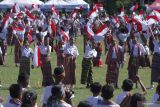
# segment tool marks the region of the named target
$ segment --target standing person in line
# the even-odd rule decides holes
[[[53,84],[52,71],[50,60],[51,46],[49,44],[49,37],[46,36],[44,39],[44,43],[38,47],[40,48],[41,60],[42,64],[41,67],[43,78],[42,82],[42,86],[44,86],[45,87],[50,85]]]
[[[154,52],[152,53],[154,53],[152,58],[151,73],[151,86],[148,88],[153,89],[154,87],[153,82],[157,82],[158,78],[160,75],[160,33],[158,33],[154,36],[152,32],[153,43],[154,45]]]
[[[15,61],[16,67],[18,67],[20,62],[19,63],[21,56],[21,52],[22,54],[21,49],[20,43],[21,44],[23,44],[24,40],[24,36],[25,30],[22,31],[24,32],[18,32],[14,30],[13,29],[13,34],[17,36],[13,36],[15,37],[15,44],[14,42],[15,46],[14,52],[15,56]],[[13,28],[15,27],[17,26],[13,26]],[[20,27],[21,27],[21,26],[20,25]]]
[[[92,68],[93,65],[92,64],[92,59],[97,56],[97,52],[94,48],[94,42],[93,40],[92,44],[87,43],[87,46],[85,46],[85,52],[82,62],[82,67],[81,80],[81,84],[85,84],[87,81],[87,87],[88,89],[93,82],[93,80],[92,73],[93,75]]]
[[[130,43],[130,47],[131,51],[130,49],[131,53],[130,51],[130,56],[128,64],[128,75],[129,79],[131,79],[135,84],[136,82],[136,89],[137,87],[137,81],[136,77],[138,74],[139,65],[139,61],[140,57],[144,54],[145,50],[142,44],[139,43],[138,40],[136,33],[133,33],[132,37],[132,41]]]
[[[21,47],[21,53],[22,51],[20,61],[19,73],[19,78],[21,76],[22,77],[24,77],[24,81],[19,80],[19,79],[18,77],[18,80],[19,84],[23,84],[23,86],[26,86],[22,88],[27,88],[25,87],[29,84],[30,70],[30,58],[34,57],[33,56],[33,51],[30,47],[29,49],[29,41],[27,40],[25,40],[23,44],[23,46],[21,46],[20,42],[19,44]]]
[[[63,83],[66,85],[69,85],[69,88],[73,88],[73,85],[77,84],[76,83],[76,79],[75,74],[76,70],[75,72],[76,68],[76,59],[79,54],[78,50],[74,43],[75,39],[74,41],[74,38],[70,38],[68,45],[67,43],[64,50],[65,58],[64,62],[65,76]]]
[[[118,88],[118,83],[119,71],[121,60],[120,56],[121,48],[119,45],[117,45],[115,40],[112,40],[112,42],[109,48],[106,60],[106,64],[108,65],[106,77],[106,82],[109,84],[114,84],[115,88]]]

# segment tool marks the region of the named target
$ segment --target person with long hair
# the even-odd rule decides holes
[[[21,107],[38,107],[36,102],[37,100],[37,96],[36,92],[30,90],[25,92],[24,92],[22,96],[22,102]]]
[[[66,103],[64,99],[65,99],[65,92],[64,88],[60,85],[57,85],[53,86],[51,91],[52,95],[51,96],[48,100],[47,102],[47,106],[45,107],[71,107],[71,105],[67,103]]]

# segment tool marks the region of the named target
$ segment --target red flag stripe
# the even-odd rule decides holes
[[[101,32],[106,28],[107,28],[106,24],[104,24],[100,26],[98,30],[97,30],[95,34],[97,34]]]
[[[95,8],[93,9],[88,13],[87,17],[89,18],[94,14],[96,13],[97,9]]]
[[[5,27],[7,23],[8,19],[9,21],[10,16],[8,15],[7,15],[3,18],[2,22],[2,26]]]
[[[160,19],[155,15],[151,15],[153,16],[146,16],[147,21],[148,20],[152,18],[153,19],[157,21],[160,21]]]
[[[61,29],[60,28],[60,32],[63,37],[64,37],[64,41],[68,41],[69,39],[69,35]]]
[[[51,28],[53,32],[56,32],[56,26],[53,20],[51,20],[50,23]]]
[[[40,50],[40,48],[38,46],[38,53],[37,51],[38,61],[38,67],[40,67],[42,65],[41,60],[40,53],[41,55]]]
[[[31,19],[35,20],[36,19],[34,15],[31,14],[29,10],[25,10],[27,11],[25,12],[27,16]]]

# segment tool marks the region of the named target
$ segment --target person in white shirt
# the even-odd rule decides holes
[[[118,88],[118,84],[119,70],[121,62],[122,61],[121,54],[120,54],[122,50],[120,49],[122,49],[121,46],[120,47],[117,43],[116,45],[116,40],[112,40],[112,42],[110,46],[107,54],[106,63],[108,65],[106,77],[106,83],[110,84],[114,84],[115,88]]]
[[[121,27],[120,32],[117,36],[118,40],[119,40],[119,44],[122,48],[122,54],[121,52],[123,59],[122,57],[122,62],[123,64],[126,60],[126,54],[125,54],[127,50],[126,51],[127,44],[127,40],[130,34],[128,33],[127,28],[122,28]]]
[[[16,67],[18,67],[20,62],[21,54],[21,45],[19,44],[23,44],[24,40],[25,28],[24,30],[19,32],[20,31],[15,31],[14,29],[12,34],[16,35],[14,36],[16,39],[14,45],[15,43],[14,55],[15,53],[15,61]],[[14,27],[16,27],[15,25]],[[21,26],[20,25],[20,27],[21,27]]]
[[[70,86],[68,87],[73,88],[73,85],[76,84],[76,78],[75,74],[76,66],[76,59],[79,54],[77,47],[74,45],[74,40],[75,42],[74,38],[70,38],[68,45],[67,43],[64,49],[65,58],[64,61],[65,77],[63,82],[64,84]]]
[[[131,35],[132,39],[131,38],[132,42],[130,42],[130,47],[131,51],[130,49],[131,53],[130,51],[130,56],[128,64],[128,75],[129,79],[131,79],[135,84],[136,82],[136,88],[137,86],[137,82],[136,75],[138,75],[139,64],[139,60],[141,57],[145,52],[145,50],[142,44],[138,43],[138,39],[136,33],[133,33],[132,37]]]
[[[22,89],[21,85],[17,84],[12,84],[9,89],[10,94],[11,98],[10,97],[9,101],[7,101],[4,107],[21,107],[22,101],[21,103]]]
[[[101,92],[102,94],[101,95],[103,99],[104,100],[98,100],[98,102],[95,107],[121,107],[113,101],[111,100],[114,95],[113,96],[114,89],[112,85],[104,85],[102,88]]]
[[[98,102],[98,100],[102,100],[102,97],[100,96],[99,95],[101,91],[102,86],[101,85],[99,82],[95,82],[93,83],[92,83],[90,87],[90,91],[92,92],[93,96],[89,96],[86,100],[87,101],[93,106],[91,107],[96,107],[96,105]]]
[[[25,40],[22,46],[20,43],[21,47],[21,56],[20,61],[19,72],[18,80],[19,84],[23,84],[23,88],[26,88],[29,82],[30,72],[30,58],[34,57],[33,56],[33,51],[30,47],[29,49],[29,41],[27,40]],[[24,77],[24,79],[23,80],[19,78],[20,77]]]
[[[85,84],[87,81],[87,87],[88,87],[93,83],[93,79],[92,74],[93,74],[92,69],[93,64],[92,63],[93,57],[96,57],[97,56],[97,52],[94,48],[94,42],[90,43],[92,44],[87,43],[87,46],[85,48],[85,52],[82,62],[82,67],[81,80],[81,84]]]
[[[152,63],[151,68],[152,66],[151,71],[151,86],[148,88],[153,89],[154,85],[153,87],[153,82],[157,82],[158,81],[158,77],[160,77],[160,33],[159,33],[155,35],[152,34],[153,41],[154,47],[154,53],[153,51],[154,54],[152,58]]]
[[[49,44],[49,40],[50,38],[46,36],[44,39],[44,43],[40,45],[39,46],[41,57],[41,63],[42,61],[41,65],[42,75],[43,75],[42,86],[45,87],[50,85],[53,84],[52,71],[50,59],[51,47]]]
[[[120,105],[126,97],[130,94],[131,94],[131,90],[133,89],[133,84],[132,80],[128,79],[126,79],[123,81],[122,88],[123,92],[118,95],[117,96],[115,102]]]
[[[150,67],[150,57],[149,59],[150,52],[149,47],[147,45],[148,39],[150,36],[150,35],[147,31],[143,31],[139,33],[140,35],[139,34],[139,39],[140,39],[142,44],[144,48],[144,54],[141,56],[140,61],[140,66],[145,67]]]

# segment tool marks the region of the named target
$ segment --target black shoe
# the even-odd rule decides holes
[[[91,85],[87,84],[86,88],[90,88],[90,86]]]

